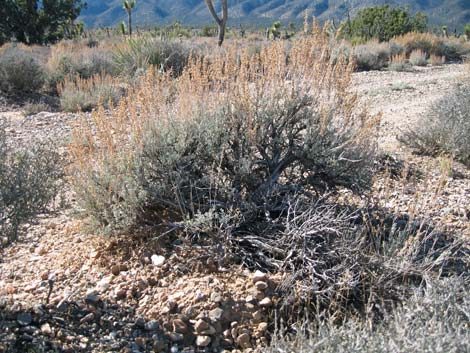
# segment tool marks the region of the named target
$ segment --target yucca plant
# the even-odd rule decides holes
[[[128,26],[129,36],[132,36],[132,11],[135,6],[136,2],[136,0],[123,0],[123,7],[125,10],[128,16]]]

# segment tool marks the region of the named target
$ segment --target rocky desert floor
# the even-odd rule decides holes
[[[188,248],[174,244],[170,254],[164,243],[104,237],[89,230],[84,222],[73,217],[73,207],[66,207],[51,215],[43,215],[35,223],[23,225],[21,241],[1,251],[0,260],[0,352],[158,352],[203,351],[208,344],[218,352],[227,347],[239,347],[231,352],[254,350],[268,341],[273,321],[271,308],[276,305],[275,288],[280,279],[263,273],[251,273],[241,268],[222,268],[213,262],[204,248]],[[369,198],[389,213],[422,217],[441,229],[452,232],[470,241],[470,170],[453,161],[450,174],[439,158],[417,156],[398,142],[397,136],[414,125],[425,123],[427,109],[464,79],[465,64],[450,64],[436,67],[415,68],[412,72],[364,72],[355,74],[353,87],[374,112],[383,114],[380,132],[380,148],[392,167],[378,174]],[[7,121],[7,133],[12,144],[27,145],[32,138],[50,138],[63,143],[63,153],[72,128],[79,121],[77,115],[45,112],[25,117],[19,107],[3,106],[0,110],[0,118]],[[68,202],[73,206],[73,196]]]

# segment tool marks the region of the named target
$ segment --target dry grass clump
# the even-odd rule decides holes
[[[446,59],[445,56],[440,56],[432,54],[431,54],[429,59],[429,63],[434,66],[440,66],[444,64],[445,64]]]
[[[116,105],[125,92],[124,88],[119,82],[119,80],[108,75],[103,75],[97,74],[88,79],[84,79],[78,76],[73,79],[65,78],[63,82],[58,84],[57,90],[60,97],[60,103],[62,110],[69,112],[90,111],[101,104],[105,107]]]
[[[428,62],[427,59],[427,54],[423,51],[418,49],[411,52],[409,57],[409,61],[412,65],[419,66],[426,66]]]
[[[0,122],[0,247],[8,244],[17,239],[19,227],[22,223],[29,220],[39,213],[47,210],[51,201],[57,194],[60,186],[58,182],[63,173],[61,158],[50,144],[37,142],[28,149],[15,150],[8,144],[2,120]]]
[[[467,165],[470,165],[470,86],[467,84],[462,84],[455,87],[452,93],[444,97],[434,104],[423,118],[423,123],[404,133],[400,140],[405,144],[411,147],[419,153],[433,155],[433,156],[444,154]]]
[[[313,191],[340,185],[355,189],[367,186],[371,175],[371,163],[375,142],[374,131],[377,119],[358,107],[357,97],[348,92],[353,67],[343,61],[331,60],[329,40],[326,34],[318,34],[295,41],[287,56],[285,43],[277,42],[263,48],[259,54],[249,56],[234,49],[214,55],[210,62],[208,58],[193,58],[176,81],[167,75],[149,71],[139,87],[131,91],[116,111],[106,116],[101,109],[92,116],[98,134],[86,129],[77,133],[70,150],[77,161],[73,170],[73,180],[86,212],[100,224],[111,228],[179,221],[212,211],[229,212],[234,209],[243,217],[250,218],[262,211],[275,210],[282,198],[296,190]]]
[[[452,278],[436,280],[417,290],[403,305],[398,307],[381,322],[365,321],[350,319],[337,326],[334,318],[303,324],[298,322],[293,333],[287,334],[284,330],[280,330],[274,337],[271,346],[264,351],[272,353],[353,352],[382,352],[393,353],[397,352],[438,353],[443,351],[456,353],[470,351],[470,336],[468,328],[470,302],[468,294],[470,289],[468,278]]]

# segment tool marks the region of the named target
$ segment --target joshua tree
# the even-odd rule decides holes
[[[128,26],[129,36],[132,36],[132,21],[131,14],[136,2],[136,0],[123,0],[123,7],[126,11],[128,16]]]
[[[205,1],[212,16],[216,22],[218,26],[218,45],[221,46],[224,40],[228,11],[227,0],[221,0],[222,6],[222,18],[219,18],[212,3],[212,0],[205,0]]]

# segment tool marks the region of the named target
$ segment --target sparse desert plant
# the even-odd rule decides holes
[[[427,56],[425,52],[421,50],[415,50],[411,52],[409,59],[409,61],[412,65],[417,66],[426,66],[427,64]]]
[[[44,69],[41,63],[37,60],[37,56],[30,50],[24,49],[23,47],[5,46],[0,51],[0,90],[9,94],[35,93],[41,89],[44,83],[45,77]]]
[[[106,75],[96,75],[88,79],[83,79],[78,76],[74,79],[70,79],[66,78],[63,82],[59,84],[57,90],[60,97],[60,103],[62,110],[69,112],[85,111],[89,111],[101,104],[105,107],[117,104],[119,100],[124,94],[124,89],[118,82],[118,80]]]
[[[356,64],[358,70],[379,70],[385,67],[389,60],[391,54],[390,50],[390,46],[386,43],[380,43],[372,41],[365,44],[355,46],[353,53]]]
[[[467,165],[470,165],[470,87],[467,83],[455,87],[452,93],[445,96],[434,104],[432,106],[422,118],[422,123],[413,129],[406,132],[401,136],[400,140],[405,144],[411,147],[419,153],[433,155],[445,154]]]
[[[58,180],[63,174],[61,158],[50,144],[37,142],[27,149],[14,149],[8,143],[2,122],[0,126],[0,247],[17,239],[19,227],[22,223],[32,218],[40,212],[46,211],[51,201],[58,193],[60,186]]]
[[[411,69],[411,66],[407,60],[406,57],[405,53],[401,54],[392,56],[388,66],[389,70],[396,71],[407,71]]]
[[[438,353],[443,351],[455,353],[470,351],[470,335],[468,329],[468,314],[470,307],[468,278],[463,278],[445,278],[433,281],[428,287],[419,287],[412,296],[386,316],[382,322],[363,321],[352,318],[339,325],[331,318],[323,321],[319,320],[308,323],[299,322],[285,330],[280,330],[274,337],[270,347],[265,349],[266,353],[304,353],[363,352],[368,353],[376,352],[393,353],[397,352]]]
[[[149,71],[137,90],[132,91],[116,112],[107,117],[103,111],[96,112],[92,118],[106,131],[99,132],[100,140],[82,131],[70,149],[77,162],[73,172],[74,184],[86,212],[100,224],[111,229],[159,223],[168,217],[181,221],[214,209],[218,212],[230,212],[234,209],[249,218],[262,211],[277,207],[277,193],[288,195],[295,190],[323,190],[340,186],[358,190],[369,185],[371,174],[371,164],[375,146],[375,128],[378,119],[360,108],[355,96],[347,93],[353,66],[330,56],[329,37],[322,35],[300,39],[292,43],[287,63],[285,43],[275,43],[263,48],[259,54],[250,56],[235,49],[225,54],[216,55],[210,60],[194,57],[178,79]],[[93,153],[98,145],[106,149],[98,154]],[[320,81],[313,79],[320,73],[325,77]]]
[[[446,56],[440,56],[432,54],[431,53],[429,61],[431,65],[436,66],[440,66],[444,64],[446,60],[445,57]]]

